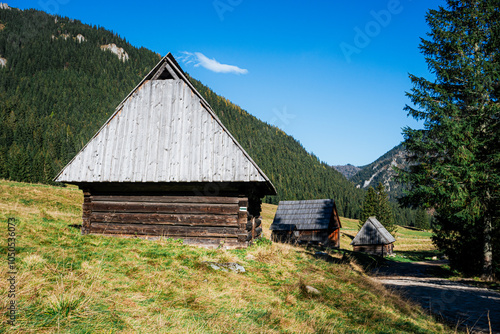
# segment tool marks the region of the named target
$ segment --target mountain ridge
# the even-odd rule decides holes
[[[363,167],[354,175],[349,180],[354,183],[357,188],[365,189],[369,187],[376,187],[379,183],[383,184],[388,194],[390,199],[394,201],[403,194],[403,186],[396,180],[397,172],[394,167],[403,168],[406,166],[406,153],[402,144],[399,144],[390,150],[373,162]]]
[[[355,166],[351,164],[347,164],[345,165],[339,165],[331,166],[335,169],[348,179],[349,179],[352,177],[364,167],[361,167]]]

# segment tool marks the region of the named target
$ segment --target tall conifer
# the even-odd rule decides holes
[[[404,128],[404,144],[409,156],[410,167],[401,173],[402,180],[409,184],[409,191],[402,201],[407,205],[431,207],[436,210],[436,229],[435,244],[448,255],[454,268],[471,273],[483,272],[486,278],[492,277],[494,267],[498,268],[499,225],[500,145],[500,107],[498,98],[500,93],[500,24],[500,0],[481,0],[457,1],[447,0],[447,7],[429,11],[427,19],[430,29],[428,40],[422,39],[420,47],[433,77],[433,81],[420,77],[409,75],[414,87],[407,95],[416,107],[406,105],[405,110],[415,119],[425,121],[423,130]]]
[[[358,226],[359,230],[370,216],[375,216],[380,223],[391,233],[396,230],[396,226],[393,217],[393,213],[389,204],[387,194],[383,185],[380,182],[376,189],[370,186],[367,191],[363,204],[360,222],[359,222]]]

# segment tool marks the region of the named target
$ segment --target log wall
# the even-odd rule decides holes
[[[196,244],[212,247],[222,246],[226,247],[247,247],[247,211],[240,211],[241,207],[248,208],[248,199],[244,197],[202,196],[130,195],[98,195],[84,190],[82,234],[99,234],[123,236],[148,237],[161,237],[179,239],[183,239],[185,243]]]
[[[339,230],[338,228],[332,231],[322,230],[284,231],[273,231],[271,236],[273,241],[279,242],[300,243],[320,243],[326,246],[336,248],[340,248],[339,237]]]
[[[376,245],[361,245],[353,246],[353,251],[362,252],[375,255],[382,256],[386,256],[392,254],[394,245],[393,244],[381,245],[383,244],[378,244]]]

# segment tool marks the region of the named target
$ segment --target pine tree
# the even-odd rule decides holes
[[[496,0],[482,0],[457,1],[447,0],[447,7],[428,11],[427,20],[430,27],[429,39],[421,42],[420,48],[435,79],[430,81],[422,77],[409,75],[414,87],[407,95],[416,107],[406,106],[405,110],[415,119],[424,121],[424,130],[404,128],[404,145],[409,155],[410,168],[401,172],[401,178],[409,187],[409,192],[402,198],[402,203],[415,207],[421,206],[436,209],[436,225],[434,241],[438,248],[448,254],[452,268],[473,274],[482,272],[487,279],[492,277],[494,267],[498,271],[500,260],[498,251],[500,244],[499,230],[500,186],[500,108],[499,104],[500,84],[500,41],[498,37],[500,30],[500,2]]]

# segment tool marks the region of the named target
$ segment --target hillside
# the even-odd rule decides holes
[[[452,333],[419,308],[405,302],[366,276],[357,264],[335,252],[331,253],[335,261],[328,262],[314,256],[314,250],[264,242],[243,250],[209,250],[187,246],[167,238],[155,241],[138,239],[127,239],[90,235],[82,236],[77,228],[81,221],[82,193],[73,187],[65,188],[0,180],[0,221],[6,221],[10,216],[17,219],[15,230],[17,241],[16,268],[18,273],[16,277],[17,327],[11,329],[4,319],[0,325],[0,332],[39,333],[135,333],[139,332],[184,333],[286,333]],[[208,267],[203,261],[222,262],[236,262],[245,267],[246,273],[220,272]],[[1,307],[5,310],[8,304],[7,280],[0,280]],[[275,207],[264,204],[264,227],[269,226]],[[320,295],[307,294],[306,285],[319,289]],[[7,241],[7,228],[0,230],[0,238]],[[1,276],[7,277],[7,266],[0,266]],[[7,253],[7,243],[0,243],[0,252]]]
[[[51,183],[52,179],[99,128],[114,110],[116,106],[158,61],[160,56],[144,48],[138,49],[131,45],[124,39],[101,27],[93,27],[74,20],[33,10],[0,9],[0,57],[6,60],[6,66],[0,68],[0,177],[20,181]],[[305,150],[299,142],[279,129],[261,121],[212,91],[197,80],[191,79],[194,85],[206,99],[228,129],[268,176],[278,190],[278,196],[265,198],[267,202],[276,203],[281,199],[335,198],[340,213],[351,218],[358,217],[364,193],[358,190],[339,173]]]
[[[345,165],[341,165],[331,166],[338,171],[345,177],[348,179],[349,179],[355,175],[355,174],[361,170],[361,168],[356,166],[350,165],[352,164],[349,164]]]
[[[396,179],[396,172],[393,167],[397,167],[404,168],[406,163],[404,150],[401,144],[389,151],[372,163],[361,167],[356,167],[351,165],[339,166],[331,166],[340,172],[355,185],[357,189],[366,189],[369,187],[376,187],[379,183],[383,184],[387,193],[396,224],[403,226],[414,226],[417,218],[417,209],[402,208],[398,203],[398,199],[403,193],[403,187]]]
[[[400,144],[389,151],[372,163],[363,167],[354,175],[350,179],[356,186],[356,187],[365,189],[371,186],[375,188],[381,182],[385,187],[390,199],[394,200],[402,195],[402,185],[395,180],[396,172],[392,167],[404,167],[406,163],[405,158],[405,152],[401,144]]]

